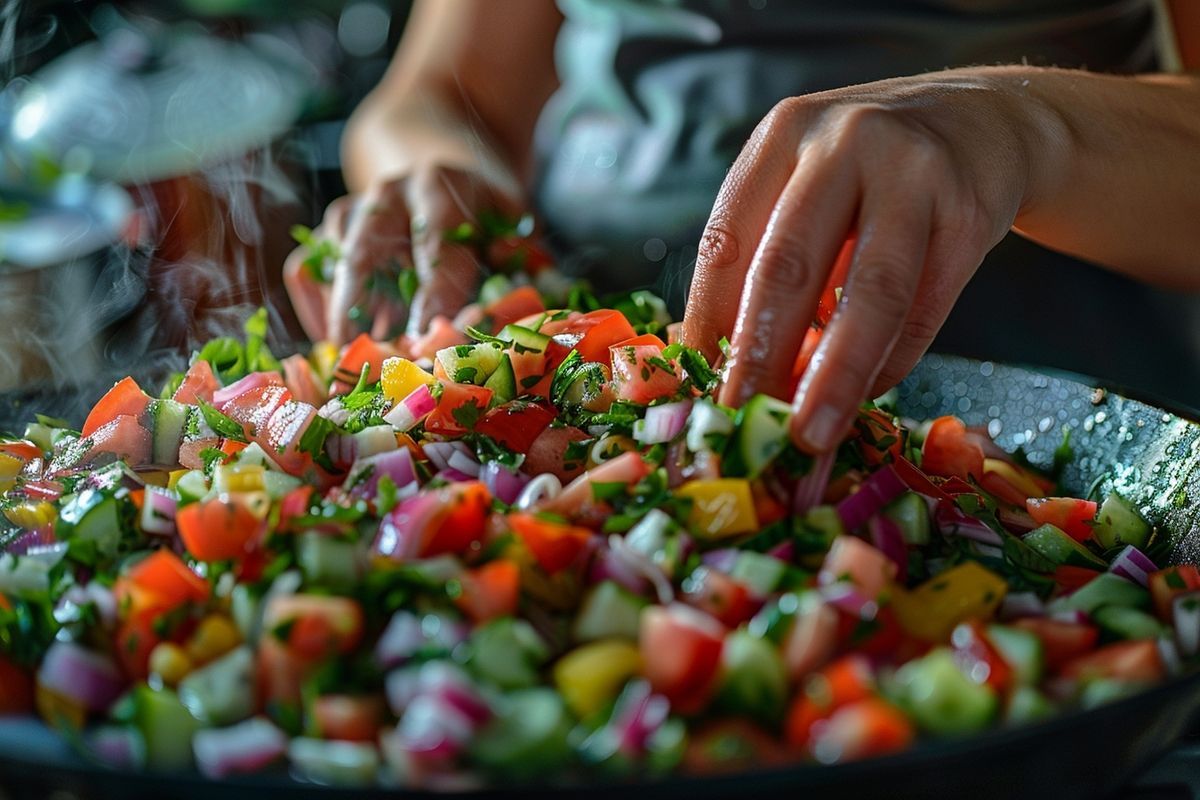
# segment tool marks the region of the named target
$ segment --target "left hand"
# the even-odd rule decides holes
[[[702,240],[683,330],[684,341],[714,357],[719,337],[730,336],[732,361],[721,400],[737,406],[757,392],[783,396],[790,390],[792,369],[841,245],[852,233],[857,240],[840,304],[794,394],[793,438],[802,449],[819,453],[837,445],[859,404],[901,379],[923,354],[987,251],[1005,235],[1024,206],[1036,200],[1040,154],[1052,155],[1059,140],[1055,120],[1001,72],[961,70],[882,82],[784,100],[760,123],[724,181]]]

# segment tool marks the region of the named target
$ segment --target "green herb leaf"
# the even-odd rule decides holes
[[[201,398],[197,398],[202,417],[211,430],[218,435],[224,438],[243,443],[248,441],[241,425],[205,401]]]

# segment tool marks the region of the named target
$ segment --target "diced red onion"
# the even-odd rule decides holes
[[[423,450],[426,457],[437,470],[444,470],[450,467],[449,459],[454,452],[460,452],[468,456],[472,455],[467,445],[460,441],[440,441],[438,442],[430,442],[423,445]]]
[[[147,533],[162,535],[172,535],[175,531],[175,524],[174,520],[178,501],[174,493],[159,487],[148,486],[145,491],[145,496],[140,519],[141,529]]]
[[[352,434],[333,433],[327,437],[324,445],[326,453],[336,466],[343,466],[351,464],[357,459],[357,442]]]
[[[860,485],[858,491],[848,496],[837,505],[837,512],[847,530],[855,530],[864,524],[873,516],[877,514],[890,502],[907,490],[907,486],[900,478],[891,465],[885,465],[867,477]]]
[[[441,698],[433,695],[418,695],[409,705],[396,728],[402,747],[412,755],[422,760],[448,761],[457,757],[474,733],[474,727],[468,718]]]
[[[615,734],[619,751],[629,757],[636,758],[644,754],[651,738],[669,718],[670,705],[666,698],[652,692],[648,683],[642,679],[629,684],[618,698],[609,724]]]
[[[664,574],[659,566],[653,562],[649,556],[630,546],[628,542],[619,535],[614,534],[609,537],[608,544],[610,553],[616,558],[624,562],[629,569],[636,572],[650,581],[661,604],[670,603],[674,598],[674,588]]]
[[[786,563],[791,563],[795,560],[796,550],[794,540],[789,539],[775,545],[767,551],[767,555],[777,559]]]
[[[121,770],[139,769],[143,766],[145,745],[139,732],[132,727],[107,725],[89,732],[86,737],[87,750],[95,758],[109,768]]]
[[[420,673],[418,689],[421,694],[427,694],[438,698],[467,718],[473,726],[478,726],[488,721],[492,715],[491,708],[463,670],[449,661],[430,661],[423,666]]]
[[[375,649],[375,656],[380,665],[386,668],[399,666],[430,645],[449,651],[465,640],[467,636],[463,623],[448,617],[432,614],[420,616],[406,610],[398,610],[394,614],[380,637]]]
[[[521,491],[513,505],[520,510],[529,510],[546,501],[551,500],[561,494],[563,487],[558,477],[549,473],[544,473],[533,478]]]
[[[642,444],[649,445],[670,442],[684,430],[693,403],[690,399],[648,407],[643,419],[636,421],[633,427],[633,438]]]
[[[1005,621],[1026,617],[1042,617],[1045,613],[1045,604],[1037,594],[1032,592],[1020,592],[1016,593],[1008,593],[1002,601],[999,610],[999,617]]]
[[[384,684],[385,694],[389,707],[395,715],[400,716],[420,693],[420,666],[408,666],[401,669],[394,670],[386,676]]]
[[[989,545],[1000,546],[1004,543],[1001,535],[980,520],[971,516],[960,509],[951,501],[940,501],[935,509],[934,516],[936,527],[944,535],[956,535]]]
[[[384,420],[400,431],[407,431],[434,410],[437,404],[428,385],[423,384],[415,389],[384,416]]]
[[[341,397],[333,397],[319,408],[317,415],[328,420],[338,426],[343,426],[350,418],[350,411],[346,409],[342,401]]]
[[[46,652],[38,672],[38,681],[40,685],[74,701],[90,712],[104,712],[124,691],[126,682],[115,662],[106,654],[86,649],[79,645],[69,642],[55,641]]]
[[[1055,621],[1070,624],[1081,625],[1088,624],[1090,618],[1086,612],[1078,609],[1058,609],[1051,613],[1050,618]]]
[[[832,470],[836,460],[836,450],[831,450],[815,456],[808,473],[799,479],[796,484],[793,495],[792,508],[794,514],[802,515],[821,503],[827,490]]]
[[[1034,530],[1038,525],[1025,510],[1005,504],[999,504],[997,511],[998,520],[1008,530],[1018,535]]]
[[[436,473],[434,477],[452,483],[459,483],[472,482],[477,480],[475,476],[470,475],[454,468],[446,468]]]
[[[523,473],[511,469],[497,461],[491,461],[481,466],[479,470],[479,477],[494,497],[507,504],[512,505],[517,501],[525,487],[529,484],[531,479]]]
[[[16,556],[23,556],[33,547],[48,545],[57,541],[51,525],[47,525],[21,533],[16,537],[4,548],[4,552]]]
[[[649,582],[640,571],[631,567],[626,559],[616,555],[606,546],[602,546],[593,560],[589,574],[589,582],[595,584],[606,580],[610,580],[636,594],[642,594],[649,588]]]
[[[701,557],[701,561],[707,566],[719,572],[727,574],[731,573],[737,560],[738,554],[738,550],[731,548],[721,548],[704,553]]]
[[[474,456],[466,454],[461,451],[456,451],[450,454],[448,461],[448,469],[455,470],[472,478],[478,478],[480,473],[481,466]]]
[[[1185,657],[1191,657],[1200,651],[1200,592],[1189,592],[1175,597],[1172,603],[1172,619],[1176,640],[1180,653]]]
[[[1158,569],[1157,565],[1148,557],[1133,545],[1128,545],[1118,554],[1109,567],[1110,572],[1144,587],[1148,586],[1149,575]]]
[[[821,587],[818,591],[829,605],[859,619],[870,620],[875,618],[879,611],[879,606],[876,600],[865,595],[854,585],[846,581],[838,581]]]
[[[908,551],[902,531],[894,521],[882,515],[877,515],[870,518],[867,524],[872,544],[896,564],[898,576],[906,576],[908,567]]]
[[[239,395],[251,390],[272,385],[283,385],[283,380],[278,374],[265,372],[253,372],[227,386],[216,390],[213,395],[213,405],[219,410],[223,410],[224,405]]]
[[[399,446],[397,442],[394,430],[388,425],[377,425],[367,427],[353,435],[356,448],[356,458],[360,459],[396,450]]]
[[[289,736],[264,717],[256,717],[229,727],[216,729],[203,729],[196,732],[193,738],[193,749],[197,767],[201,773],[212,779],[219,779],[234,774],[257,772],[283,757],[287,751]]]
[[[411,560],[417,556],[422,543],[420,538],[429,525],[431,519],[442,510],[443,505],[440,497],[435,492],[422,492],[402,501],[381,520],[379,529],[374,545],[375,552],[399,561]]]
[[[415,490],[416,476],[411,454],[407,448],[400,448],[389,452],[380,453],[357,461],[350,470],[347,477],[346,484],[356,496],[373,499],[377,496],[379,481],[385,476],[389,477],[399,490],[412,486]],[[370,474],[364,479],[359,479],[365,469]]]

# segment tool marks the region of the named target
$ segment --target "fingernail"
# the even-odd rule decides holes
[[[801,431],[800,436],[802,446],[815,452],[824,452],[833,448],[837,443],[837,438],[841,431],[842,415],[835,407],[826,405],[817,408]]]

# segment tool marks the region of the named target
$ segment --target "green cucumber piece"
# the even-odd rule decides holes
[[[788,425],[791,414],[790,404],[766,395],[755,395],[739,411],[735,420],[735,430],[727,444],[722,473],[731,477],[757,477],[788,445]]]
[[[189,416],[193,413],[199,413],[196,408],[168,399],[152,400],[148,409],[153,435],[153,462],[162,465],[174,465],[178,463],[180,446],[183,440],[183,435]]]
[[[70,499],[60,511],[60,520],[64,525],[59,535],[74,541],[90,543],[102,555],[111,557],[116,554],[121,538],[120,515],[117,499],[87,488]]]
[[[895,674],[893,684],[896,702],[907,711],[920,728],[936,735],[953,735],[970,733],[987,727],[995,717],[999,706],[997,695],[987,685],[974,682],[960,670],[951,651],[944,647],[938,647],[923,657],[904,664]]]
[[[505,690],[525,688],[535,686],[539,681],[539,670],[550,655],[546,645],[539,635],[526,621],[505,617],[493,621],[475,631],[470,638],[470,652],[467,665],[477,677]]]
[[[495,406],[512,400],[519,394],[516,383],[515,375],[509,354],[504,353],[497,367],[488,378],[484,384],[485,388],[490,389],[493,393],[491,404]]]
[[[207,495],[210,487],[207,479],[201,470],[193,470],[181,475],[176,484],[176,490],[179,494],[181,504],[185,504],[199,500]]]
[[[497,345],[489,342],[459,345],[437,351],[436,357],[447,375],[452,381],[482,386],[500,364],[502,351]]]
[[[377,784],[380,765],[379,751],[374,743],[296,737],[288,744],[288,758],[294,769],[307,779],[316,783],[339,787],[365,787]]]
[[[730,634],[726,639],[722,650],[720,671],[721,677],[717,698],[723,707],[735,714],[747,714],[763,722],[772,723],[778,720],[786,704],[788,681],[786,671],[777,647],[767,640],[754,635],[742,627]]]
[[[925,546],[931,542],[931,522],[928,504],[922,496],[909,490],[884,508],[883,514],[899,526],[905,542],[910,545]]]
[[[502,274],[493,274],[483,281],[479,291],[479,304],[486,307],[502,298],[512,291],[514,287],[511,279]]]
[[[472,759],[485,769],[515,780],[528,780],[557,772],[571,760],[572,752],[568,739],[572,724],[562,699],[557,692],[547,688],[533,688],[512,693],[506,697],[493,721],[478,734],[471,748]]]
[[[759,596],[767,596],[776,590],[788,567],[783,561],[762,553],[751,551],[739,551],[730,572],[730,577],[746,586]]]
[[[1082,709],[1089,710],[1116,701],[1146,689],[1146,684],[1137,682],[1115,679],[1097,679],[1087,682],[1083,687],[1079,697],[1079,703]]]
[[[512,324],[504,326],[499,335],[499,338],[512,343],[515,350],[519,353],[531,352],[538,353],[545,352],[551,341],[551,337],[540,333],[535,330]]]
[[[1096,569],[1101,572],[1107,568],[1107,564],[1084,546],[1060,529],[1047,523],[1027,533],[1022,537],[1022,541],[1035,551],[1055,564]]]
[[[1166,631],[1165,626],[1149,613],[1133,608],[1111,605],[1098,608],[1093,615],[1093,619],[1104,630],[1121,639],[1149,639],[1161,637]]]
[[[255,713],[256,706],[255,687],[255,658],[250,646],[240,646],[210,663],[188,674],[178,685],[178,697],[183,706],[197,719],[208,725],[221,726],[230,725],[249,718]]]
[[[306,531],[297,535],[296,555],[298,564],[308,584],[324,587],[335,591],[352,588],[359,580],[365,571],[365,554],[356,543],[321,531]]]
[[[146,742],[146,767],[152,771],[177,772],[191,768],[193,761],[192,738],[201,725],[180,701],[175,692],[169,689],[152,689],[144,684],[133,689],[133,721]]]
[[[1148,591],[1132,582],[1110,573],[1105,573],[1099,575],[1068,596],[1055,600],[1051,605],[1051,611],[1066,610],[1077,610],[1092,614],[1105,606],[1117,606],[1126,608],[1145,609],[1150,608],[1150,596]]]
[[[1145,548],[1153,529],[1132,503],[1116,493],[1110,493],[1100,507],[1093,530],[1093,535],[1097,542],[1106,549],[1124,545],[1132,545],[1139,548]]]
[[[1040,682],[1044,667],[1044,648],[1040,639],[1034,634],[1023,629],[1000,625],[990,625],[986,630],[987,638],[1012,670],[1018,683],[1028,686],[1035,686]]]
[[[1005,723],[1016,726],[1033,723],[1047,718],[1053,715],[1055,710],[1053,705],[1046,696],[1033,686],[1016,686],[1010,695],[1005,712]]]
[[[575,642],[585,642],[617,637],[636,641],[638,637],[641,611],[649,604],[645,599],[634,594],[613,581],[603,581],[595,586],[583,599],[573,624],[572,633]]]
[[[836,538],[846,533],[840,517],[833,506],[817,506],[807,512],[796,532],[795,541],[797,554],[800,564],[810,568],[818,567]]]
[[[279,500],[304,484],[301,480],[289,474],[268,469],[263,475],[264,490],[270,499]]]
[[[45,454],[53,450],[53,439],[54,429],[48,426],[36,422],[34,423],[28,423],[24,433],[24,438],[37,445]]]

